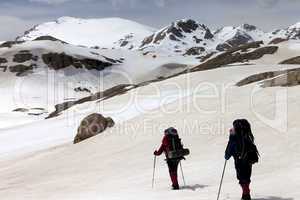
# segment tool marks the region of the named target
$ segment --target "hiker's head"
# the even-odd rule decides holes
[[[165,129],[164,134],[167,135],[178,135],[178,134],[177,130],[173,127],[169,127],[171,128]]]
[[[248,120],[244,119],[238,119],[233,122],[233,126],[235,134],[239,136],[250,136],[251,138],[253,137],[250,123],[249,124]]]

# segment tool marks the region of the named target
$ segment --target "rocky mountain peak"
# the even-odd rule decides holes
[[[156,32],[143,40],[141,47],[143,47],[150,44],[160,44],[164,41],[168,40],[169,41],[175,41],[180,42],[180,41],[184,43],[184,39],[188,38],[192,38],[192,40],[197,40],[194,42],[198,43],[204,40],[208,40],[213,38],[214,36],[206,25],[202,24],[199,23],[194,20],[190,19],[183,19],[174,22],[162,29]]]
[[[240,27],[247,31],[252,31],[257,30],[257,27],[256,26],[245,23],[246,24],[242,24]]]

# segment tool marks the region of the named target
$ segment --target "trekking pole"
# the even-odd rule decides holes
[[[154,155],[154,161],[153,170],[152,183],[152,189],[154,186],[154,180],[155,174],[156,160],[156,155]]]
[[[186,186],[186,184],[183,171],[181,161],[180,162],[180,166],[182,175],[183,183],[184,181],[184,186]]]
[[[222,185],[225,172],[226,164],[227,164],[227,160],[225,160],[225,162],[223,170],[220,184],[218,193],[217,200],[219,200],[219,198],[221,190]]]

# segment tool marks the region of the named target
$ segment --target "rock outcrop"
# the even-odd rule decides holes
[[[125,84],[121,84],[113,87],[101,92],[98,92],[89,96],[73,101],[67,101],[60,104],[55,105],[55,111],[49,114],[49,116],[45,118],[47,119],[59,116],[62,112],[76,105],[81,104],[86,102],[95,101],[100,101],[119,95],[123,94],[132,89],[138,87],[138,85]]]
[[[24,43],[24,41],[7,41],[3,43],[0,45],[0,48],[6,48],[4,47],[9,48],[10,48],[15,45],[18,44]]]
[[[92,113],[94,114],[89,115],[82,120],[79,127],[78,126],[77,134],[74,139],[73,143],[75,144],[92,137],[101,133],[110,127],[113,127],[115,123],[114,123],[113,119],[109,117],[105,117],[100,114],[96,113]]]
[[[33,65],[29,65],[17,64],[19,65],[9,66],[9,71],[13,73],[16,73],[16,76],[24,76],[26,73],[31,72],[31,69],[32,71],[34,66]]]
[[[41,36],[34,39],[34,41],[45,41],[43,40],[50,41],[58,41],[63,43],[64,44],[69,44],[67,42],[63,41],[51,36],[47,35],[43,36]]]
[[[274,87],[278,86],[283,87],[290,87],[300,85],[300,71],[299,69],[297,70],[286,72],[281,75],[275,77],[271,79],[265,80],[262,84],[261,86],[264,87]]]
[[[248,43],[244,45],[237,47],[232,48],[225,52],[220,54],[213,58],[208,60],[205,62],[193,68],[191,71],[196,71],[207,70],[217,68],[226,65],[239,62],[246,62],[250,60],[255,60],[260,58],[267,54],[273,54],[278,50],[278,46],[270,46],[260,47],[261,43],[262,44],[261,40],[260,42],[256,42]]]
[[[294,57],[283,61],[278,64],[300,64],[300,56],[296,56],[298,57]]]
[[[271,44],[278,44],[289,40],[285,38],[275,38],[273,39],[268,43]]]
[[[5,63],[7,63],[8,62],[6,58],[1,58],[0,56],[0,64]]]
[[[191,55],[196,56],[194,55],[199,55],[206,50],[205,49],[204,47],[193,47],[189,49],[188,49],[184,55]]]
[[[300,68],[295,68],[295,69],[272,71],[256,74],[250,76],[238,82],[236,85],[240,87],[243,86],[253,83],[258,82],[260,82],[262,87],[276,87],[274,86],[289,87],[299,85],[300,85]]]
[[[44,54],[43,53],[42,58],[45,64],[46,64],[51,68],[57,70],[65,68],[70,66],[74,66],[76,68],[85,68],[90,70],[91,69],[102,70],[107,67],[112,66],[112,64],[108,62],[104,62],[99,60],[86,58],[81,59],[68,55],[64,53],[47,53],[49,54]]]
[[[32,53],[29,52],[31,51],[25,50],[21,51],[18,52],[18,53],[14,55],[13,62],[20,63],[22,63],[30,60],[37,61],[38,59],[38,57],[33,55]]]

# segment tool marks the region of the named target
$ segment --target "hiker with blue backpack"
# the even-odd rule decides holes
[[[229,141],[225,153],[225,159],[228,160],[232,157],[234,158],[235,167],[238,180],[243,192],[241,200],[251,200],[250,189],[251,178],[252,172],[252,165],[258,162],[259,158],[259,154],[256,146],[254,142],[254,136],[253,136],[250,123],[245,119],[238,119],[233,122],[233,127],[230,131]],[[226,161],[225,164],[226,167]]]
[[[161,146],[158,150],[154,151],[155,158],[163,153],[165,153],[167,165],[168,166],[170,178],[172,182],[172,189],[174,190],[178,190],[179,188],[177,170],[178,172],[178,166],[181,160],[186,158],[183,157],[189,154],[189,150],[188,149],[184,149],[180,139],[178,135],[178,133],[176,129],[172,127],[170,127],[164,131],[164,135]],[[154,169],[155,167],[155,162],[154,164]]]

